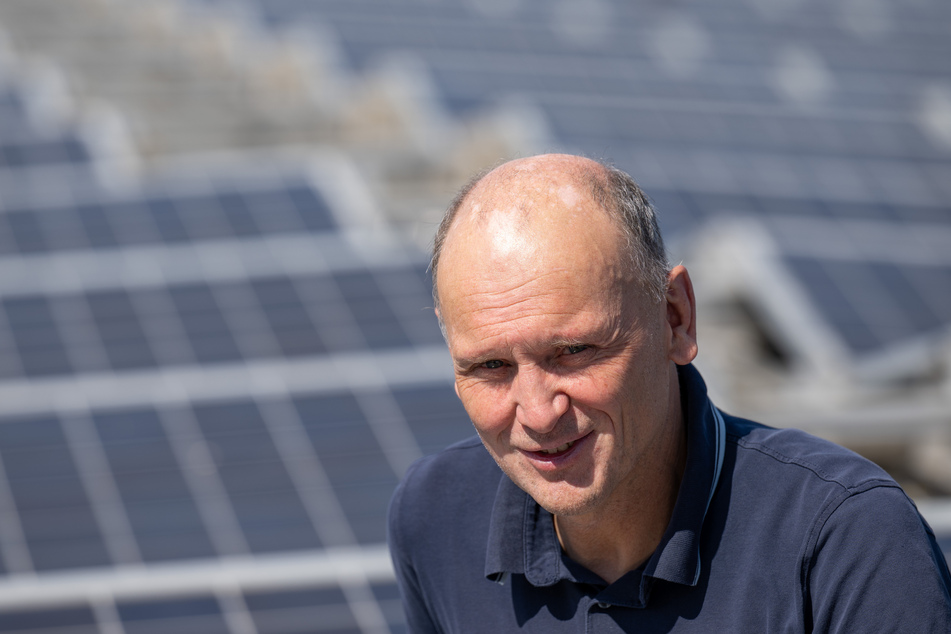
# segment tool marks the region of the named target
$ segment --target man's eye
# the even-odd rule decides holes
[[[494,369],[499,369],[503,367],[504,363],[500,360],[490,360],[483,363],[482,366],[487,369],[493,370]]]
[[[576,345],[572,345],[568,346],[564,349],[565,354],[571,355],[579,353],[587,349],[590,346],[583,344]]]

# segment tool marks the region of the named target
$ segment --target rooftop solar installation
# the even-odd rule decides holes
[[[411,55],[421,62],[446,110],[458,116],[516,101],[530,104],[551,135],[550,146],[612,160],[635,176],[654,199],[666,232],[675,243],[721,217],[793,215],[849,220],[858,219],[945,223],[951,209],[951,138],[940,122],[951,120],[949,12],[942,3],[883,3],[877,8],[810,2],[780,5],[753,1],[662,7],[645,3],[597,2],[573,13],[571,3],[415,2],[269,0],[253,3],[263,24],[276,28],[309,22],[331,28],[347,62],[355,69],[372,68],[389,55]],[[779,258],[850,354],[880,353],[925,330],[946,331],[951,315],[927,309],[911,315],[919,300],[893,313],[886,334],[874,313],[889,314],[888,302],[920,296],[909,271],[896,274],[873,259],[841,266],[800,254]],[[844,290],[843,283],[870,276],[878,279],[862,297]],[[946,263],[926,265],[944,283]]]
[[[75,131],[34,131],[24,95],[0,84],[0,632],[39,634],[405,632],[401,610],[384,543],[386,505],[393,488],[411,461],[471,434],[471,426],[451,388],[451,367],[434,317],[424,256],[380,227],[357,202],[365,198],[338,156],[291,168],[251,155],[246,166],[209,175],[186,165],[176,173],[128,187],[107,187],[84,168],[94,154]],[[612,159],[640,179],[657,204],[666,234],[676,239],[724,219],[755,219],[770,242],[773,256],[847,353],[861,358],[910,341],[933,341],[951,324],[951,295],[927,291],[950,286],[951,151],[941,123],[949,110],[941,87],[949,72],[948,7],[935,1],[888,5],[879,13],[854,13],[853,4],[740,2],[664,8],[621,2],[591,2],[585,15],[572,14],[572,3],[474,1],[442,3],[370,0],[255,0],[263,25],[329,26],[352,69],[363,72],[389,53],[411,53],[423,62],[448,113],[461,117],[514,100],[528,100],[547,124],[553,146]],[[201,2],[226,8],[230,0]]]
[[[259,189],[183,192],[177,195],[162,191],[143,197],[102,196],[97,199],[65,201],[58,205],[43,206],[18,204],[15,200],[7,204],[0,203],[0,255],[34,253],[81,249],[111,248],[135,245],[190,243],[207,240],[325,231],[337,226],[321,194],[302,181],[283,183],[279,182]]]
[[[67,187],[54,197],[15,187],[0,199],[0,462],[0,596],[0,632],[221,632],[225,633],[310,631],[403,632],[402,615],[385,547],[385,508],[399,478],[413,460],[470,434],[472,427],[451,389],[451,371],[432,308],[425,255],[360,217],[354,193],[331,158],[314,168],[249,170],[247,175],[159,178],[139,188]]]

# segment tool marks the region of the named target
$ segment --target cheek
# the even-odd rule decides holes
[[[632,390],[630,376],[623,367],[599,367],[596,372],[591,372],[572,379],[566,386],[566,390],[572,402],[599,410],[609,411],[620,401],[626,398]]]
[[[508,404],[509,400],[504,389],[497,387],[489,387],[480,383],[457,382],[456,391],[466,411],[480,435],[494,437],[507,430],[514,419],[514,413]]]

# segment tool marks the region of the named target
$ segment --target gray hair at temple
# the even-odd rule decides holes
[[[631,266],[638,274],[647,293],[657,303],[663,302],[666,296],[670,266],[654,210],[647,197],[630,175],[615,167],[598,161],[603,171],[589,173],[587,180],[594,200],[617,220],[626,237]],[[491,169],[479,174],[467,183],[458,193],[449,206],[435,234],[430,271],[432,276],[434,305],[438,312],[439,302],[437,283],[438,265],[442,249],[451,226],[458,212],[474,187]],[[440,317],[440,325],[445,336],[445,329]]]

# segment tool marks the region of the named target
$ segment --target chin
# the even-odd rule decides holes
[[[581,487],[573,486],[564,482],[551,483],[542,482],[523,483],[514,478],[515,483],[528,493],[542,508],[557,516],[575,516],[584,515],[595,511],[600,507],[604,497],[601,489],[592,485]]]

